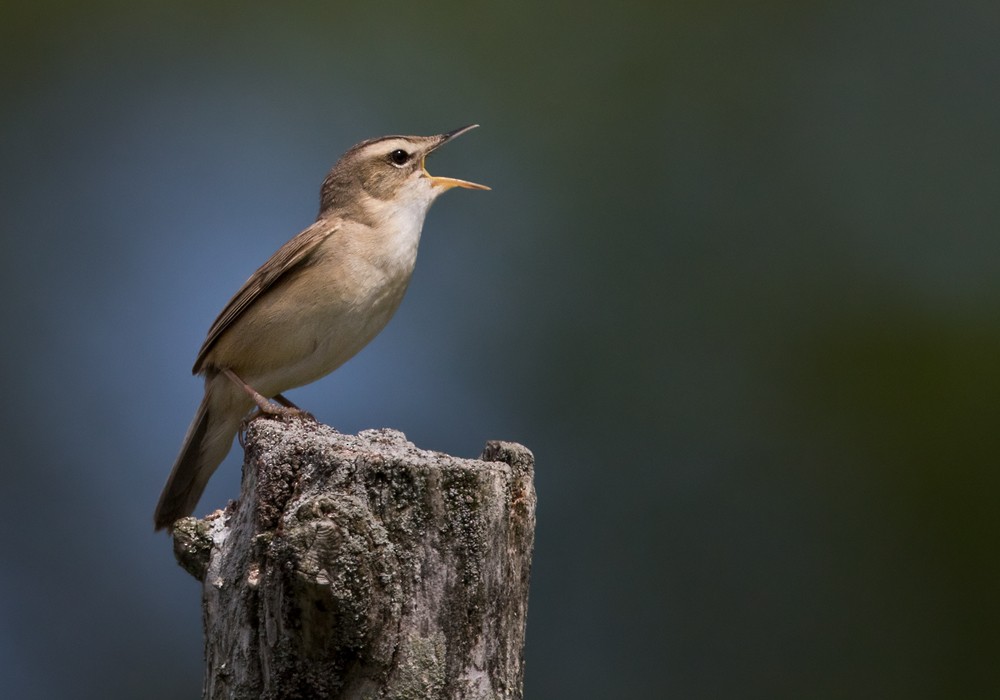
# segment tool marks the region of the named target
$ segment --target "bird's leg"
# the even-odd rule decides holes
[[[274,396],[273,399],[284,407],[291,410],[293,415],[303,417],[316,422],[315,418],[311,413],[301,409],[291,401],[279,393]]]
[[[285,407],[300,410],[295,404],[281,394],[274,395],[273,400]]]
[[[245,448],[245,431],[250,422],[263,415],[276,416],[285,419],[296,417],[306,418],[315,422],[315,418],[311,414],[300,409],[279,393],[275,398],[279,405],[269,400],[244,381],[232,370],[228,368],[223,368],[222,373],[246,393],[254,402],[257,409],[243,420],[238,436],[241,446]]]
[[[298,409],[283,405],[279,406],[270,401],[245,382],[232,370],[228,368],[224,368],[222,372],[251,398],[256,405],[260,413],[270,415],[288,416],[298,412]]]

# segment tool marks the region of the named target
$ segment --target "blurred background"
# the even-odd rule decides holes
[[[189,370],[209,325],[233,292],[278,246],[315,219],[320,181],[341,153],[360,139],[391,133],[434,134],[476,121],[484,126],[434,155],[430,172],[485,182],[493,192],[450,192],[429,214],[411,292],[389,328],[352,362],[290,398],[344,432],[389,425],[422,447],[475,457],[489,438],[517,440],[536,452],[539,506],[526,655],[527,698],[883,698],[996,697],[1000,689],[1000,507],[1000,410],[1000,7],[997,3],[849,2],[386,3],[14,2],[0,9],[0,315],[3,331],[0,545],[0,683],[7,698],[194,698],[202,686],[200,587],[174,563],[169,539],[151,530],[152,509],[202,392]],[[238,448],[211,481],[198,513],[220,508],[240,491]]]

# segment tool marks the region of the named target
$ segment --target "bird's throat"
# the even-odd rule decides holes
[[[378,263],[390,277],[403,276],[408,279],[414,267],[423,224],[430,203],[413,198],[394,201],[380,200],[372,198],[365,203],[370,222],[372,245],[369,250],[376,252]]]

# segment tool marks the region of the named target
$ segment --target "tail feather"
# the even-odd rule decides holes
[[[191,514],[196,506],[211,476],[229,452],[243,416],[248,408],[243,401],[238,400],[234,402],[232,392],[220,387],[213,378],[206,381],[206,393],[185,436],[183,445],[164,487],[154,514],[154,523],[157,530],[170,527],[178,519]]]

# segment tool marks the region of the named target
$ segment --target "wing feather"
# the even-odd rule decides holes
[[[202,370],[207,355],[221,335],[232,326],[247,308],[264,293],[291,271],[307,263],[319,245],[337,230],[336,224],[327,219],[321,219],[289,240],[260,267],[251,276],[228,303],[210,328],[198,355],[192,371],[195,375]]]

